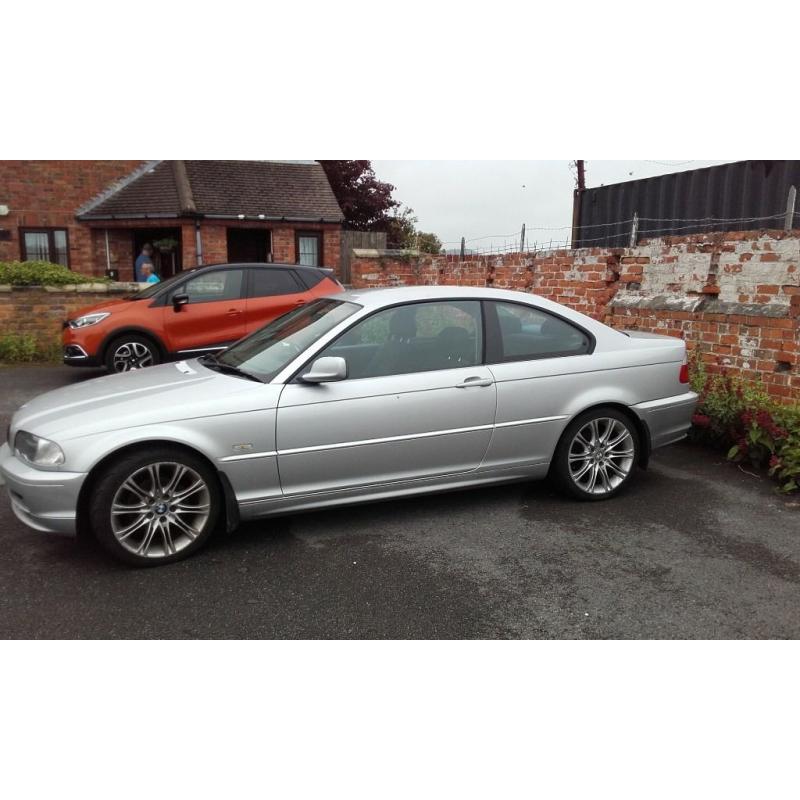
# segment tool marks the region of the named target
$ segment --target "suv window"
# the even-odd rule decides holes
[[[318,356],[340,356],[348,362],[348,378],[363,378],[464,367],[482,363],[482,331],[480,301],[447,301],[411,304],[383,310],[369,317],[341,336]]]
[[[490,305],[495,309],[499,332],[499,339],[490,349],[488,361],[492,363],[587,354],[591,349],[592,342],[588,334],[569,323],[540,309],[520,304],[491,301]]]
[[[276,268],[250,269],[251,279],[250,297],[261,297],[297,293],[304,291],[298,283],[291,270]]]
[[[244,270],[238,269],[224,268],[195,276],[173,290],[170,295],[170,301],[177,294],[187,294],[192,304],[207,302],[237,300],[242,299],[242,290]]]

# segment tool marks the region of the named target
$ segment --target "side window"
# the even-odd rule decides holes
[[[193,277],[174,290],[170,296],[170,301],[175,294],[187,294],[191,304],[207,302],[238,300],[242,298],[242,290],[244,270],[224,268]]]
[[[319,356],[340,356],[348,362],[348,378],[365,378],[464,367],[482,363],[482,331],[480,301],[448,301],[412,304],[380,311],[358,324],[325,349]]]
[[[263,297],[296,293],[304,291],[295,278],[291,270],[276,268],[263,268],[261,269],[251,269],[251,285],[250,296],[255,297]]]
[[[571,324],[542,310],[516,303],[493,302],[492,305],[496,311],[499,334],[499,341],[491,343],[489,362],[514,361],[585,354],[591,350],[591,339],[587,334]]]

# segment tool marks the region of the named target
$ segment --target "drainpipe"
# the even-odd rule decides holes
[[[105,234],[105,242],[106,264],[106,269],[107,275],[109,274],[111,269],[110,262],[109,236],[107,227],[104,232]]]
[[[202,266],[203,264],[202,244],[201,237],[201,232],[200,223],[197,219],[195,223],[196,243],[196,258],[197,266]]]

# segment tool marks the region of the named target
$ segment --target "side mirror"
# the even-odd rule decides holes
[[[303,382],[313,384],[328,382],[340,381],[347,378],[347,364],[344,358],[338,357],[323,357],[314,361],[311,366],[309,371],[300,376]]]
[[[184,293],[173,295],[172,301],[173,309],[176,313],[180,311],[181,307],[189,303],[189,295]]]

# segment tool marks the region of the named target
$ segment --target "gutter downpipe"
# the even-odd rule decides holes
[[[201,235],[201,230],[200,223],[199,219],[195,219],[195,224],[196,250],[196,261],[198,267],[203,265],[203,257]]]
[[[106,268],[107,276],[111,269],[110,264],[110,260],[109,237],[108,228],[106,228],[104,232],[105,236],[105,244],[106,264]]]

